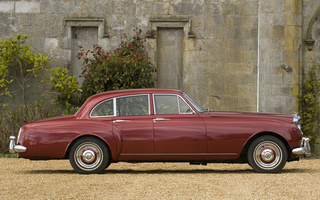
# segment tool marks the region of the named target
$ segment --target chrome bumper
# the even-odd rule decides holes
[[[21,145],[17,145],[16,142],[16,137],[14,136],[10,136],[10,140],[9,151],[11,153],[22,153],[27,151],[27,148]]]
[[[300,155],[311,154],[311,150],[309,142],[310,139],[308,138],[303,137],[301,142],[301,146],[297,148],[294,148],[292,151],[293,154]]]

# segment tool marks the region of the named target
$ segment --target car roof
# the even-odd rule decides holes
[[[112,96],[117,97],[115,96],[120,96],[124,95],[133,94],[152,93],[179,93],[183,92],[181,90],[173,89],[162,89],[148,88],[144,88],[142,89],[132,89],[116,90],[104,92],[97,94],[96,94],[91,97],[103,96],[107,95],[111,97]]]
[[[181,90],[173,89],[161,89],[150,88],[146,89],[133,89],[117,90],[104,92],[96,94],[88,98],[87,100],[81,107],[75,115],[75,117],[79,118],[83,118],[96,104],[108,98],[112,98],[120,96],[132,95],[143,94],[158,93],[181,94],[182,92]]]

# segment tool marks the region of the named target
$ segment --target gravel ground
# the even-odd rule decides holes
[[[15,199],[19,198],[28,199],[319,199],[320,195],[320,159],[304,159],[298,162],[287,163],[282,172],[277,174],[260,174],[255,172],[246,164],[209,164],[205,166],[190,165],[186,163],[147,163],[135,164],[123,163],[111,164],[105,173],[96,175],[83,175],[75,173],[70,165],[68,160],[40,161],[31,161],[23,159],[11,158],[0,158],[0,199]]]

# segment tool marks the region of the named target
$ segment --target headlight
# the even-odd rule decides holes
[[[301,132],[301,128],[300,121],[301,117],[296,114],[293,116],[293,122],[299,129]]]

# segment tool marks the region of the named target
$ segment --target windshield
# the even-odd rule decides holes
[[[185,93],[182,94],[185,96],[185,97],[192,105],[197,111],[201,113],[205,112],[196,102]]]

